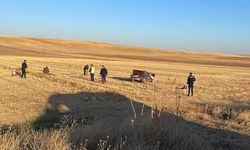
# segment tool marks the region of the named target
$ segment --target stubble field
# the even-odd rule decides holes
[[[246,56],[215,54],[196,53],[181,51],[165,51],[135,47],[122,46],[100,43],[30,38],[8,37],[0,37],[0,92],[0,123],[1,127],[0,149],[23,149],[27,148],[36,149],[107,149],[110,145],[112,149],[249,149],[250,143],[250,58]],[[156,74],[156,80],[152,83],[129,82],[129,78],[133,69],[147,70]],[[195,84],[195,93],[194,97],[188,97],[186,89],[181,89],[185,84],[188,73],[192,71],[197,80]],[[23,59],[27,59],[28,67],[27,79],[23,79],[18,76],[10,76],[11,69],[19,69]],[[84,78],[82,69],[85,64],[94,64],[96,71],[96,83],[91,83],[88,78]],[[98,83],[98,76],[101,65],[105,65],[109,72],[106,86]],[[50,75],[43,74],[42,69],[46,66],[50,67]]]

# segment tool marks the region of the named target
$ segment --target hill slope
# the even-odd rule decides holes
[[[12,37],[0,37],[0,149],[27,149],[23,143],[41,149],[83,149],[84,140],[88,139],[88,149],[95,149],[100,139],[104,140],[109,135],[109,144],[115,146],[124,143],[120,139],[129,138],[123,149],[188,149],[198,149],[207,150],[216,149],[235,150],[244,149],[248,150],[250,145],[250,80],[249,57],[232,55],[197,53],[151,49],[90,42],[71,41],[51,39],[43,39]],[[132,69],[143,69],[156,73],[156,80],[152,83],[129,82]],[[197,79],[195,83],[195,95],[191,97],[187,96],[187,89],[182,89],[191,70]],[[14,68],[19,70],[23,59],[27,59],[28,65],[27,79],[23,79],[18,76],[11,76],[10,73]],[[96,70],[95,82],[91,82],[88,77],[83,77],[83,65],[93,63]],[[100,84],[98,75],[102,65],[106,65],[109,72],[106,85]],[[24,125],[24,131],[13,132],[12,128],[7,132],[2,132],[2,125]],[[42,70],[45,66],[49,67],[51,74],[43,74]],[[71,126],[69,130],[65,126]],[[75,120],[77,124],[72,125]]]
[[[112,58],[140,60],[152,61],[167,62],[175,62],[184,63],[199,64],[218,65],[227,66],[250,67],[250,57],[234,55],[218,54],[198,53],[182,51],[176,51],[153,49],[146,48],[127,46],[122,46],[109,44],[105,43],[89,42],[74,41],[54,39],[27,38],[21,37],[10,37],[2,36],[0,39],[0,55],[30,56],[49,57],[79,58],[89,58],[93,57],[106,58]]]

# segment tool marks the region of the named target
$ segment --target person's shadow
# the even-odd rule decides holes
[[[116,93],[106,92],[101,93],[101,92],[94,93],[90,92],[83,92],[85,93],[67,94],[56,94],[49,97],[48,106],[43,114],[34,121],[33,125],[36,130],[41,130],[61,127],[65,124],[71,126],[73,123],[78,129],[78,134],[76,137],[73,133],[71,136],[72,142],[80,139],[89,138],[85,136],[93,136],[94,139],[103,138],[96,135],[92,135],[102,132],[102,136],[119,132],[126,133],[128,129],[124,128],[123,124],[126,123],[131,125],[131,121],[141,118],[141,116],[147,116],[150,120],[151,116],[158,115],[151,107],[134,101],[125,96]],[[161,116],[164,116],[163,122],[164,127],[167,131],[167,134],[162,131],[161,140],[162,144],[160,149],[174,149],[174,145],[171,144],[171,140],[176,140],[177,137],[181,139],[184,137],[198,137],[199,140],[203,140],[207,145],[211,145],[213,149],[248,149],[250,145],[250,137],[248,136],[227,130],[212,128],[188,121],[171,113],[165,112],[161,112]],[[95,128],[94,132],[90,135],[86,134],[91,128]],[[174,131],[172,130],[178,130],[174,133],[180,136],[170,134]],[[145,138],[150,139],[150,136]],[[172,141],[173,144],[176,141]]]

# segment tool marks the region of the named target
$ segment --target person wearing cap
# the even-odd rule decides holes
[[[102,83],[105,84],[106,84],[106,78],[108,74],[108,72],[104,65],[103,65],[101,69],[100,74],[102,79]]]
[[[192,75],[194,74],[190,73],[187,79],[188,89],[188,96],[190,96],[190,93],[192,97],[193,95],[194,91],[193,93],[194,84],[195,80],[196,82],[196,78]]]
[[[22,64],[21,68],[22,72],[21,76],[22,78],[26,78],[26,72],[28,71],[26,71],[28,67],[26,62],[28,61],[24,60],[24,62]]]
[[[90,77],[91,81],[95,82],[94,81],[95,69],[93,64],[91,64],[90,67],[89,71],[90,73]]]

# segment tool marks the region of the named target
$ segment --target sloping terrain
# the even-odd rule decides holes
[[[90,42],[72,41],[53,39],[27,38],[19,37],[0,37],[0,55],[30,56],[49,57],[79,58],[93,57],[110,58],[116,58],[136,60],[154,61],[163,62],[175,62],[197,64],[220,65],[227,66],[250,67],[250,57],[245,56],[231,55],[217,54],[197,53],[182,51],[174,51],[166,50],[150,49],[138,47],[113,45],[105,43]]]
[[[5,136],[0,136],[0,142],[13,138],[18,142],[9,145],[15,145],[21,149],[22,143],[37,143],[47,148],[36,148],[39,149],[56,149],[46,147],[52,143],[57,146],[62,145],[68,149],[75,145],[79,146],[88,138],[90,149],[96,149],[95,145],[99,139],[103,139],[109,136],[111,145],[119,143],[121,137],[128,136],[127,149],[133,149],[137,148],[148,149],[164,149],[210,149],[248,149],[250,144],[250,80],[249,57],[233,55],[196,53],[180,51],[167,51],[125,46],[119,46],[101,43],[46,39],[14,37],[0,37],[0,125],[28,125],[35,129],[32,133],[20,132],[25,134],[15,135],[15,132]],[[133,69],[141,69],[156,73],[156,80],[152,83],[129,82],[129,78]],[[186,89],[180,89],[185,85],[187,76],[192,71],[197,78],[194,97],[188,97]],[[19,69],[24,58],[28,63],[28,70],[27,79],[23,79],[18,76],[10,76],[11,69]],[[90,82],[88,77],[84,77],[82,69],[85,64],[93,63],[96,69],[95,83]],[[107,85],[100,84],[98,75],[101,65],[105,65],[109,72]],[[77,126],[67,131],[56,130],[58,125],[72,119],[76,119]],[[51,75],[42,74],[42,69],[47,65],[50,69]],[[56,140],[46,144],[47,138]],[[2,146],[6,146],[8,142],[2,142]],[[42,133],[35,131],[41,129]]]

